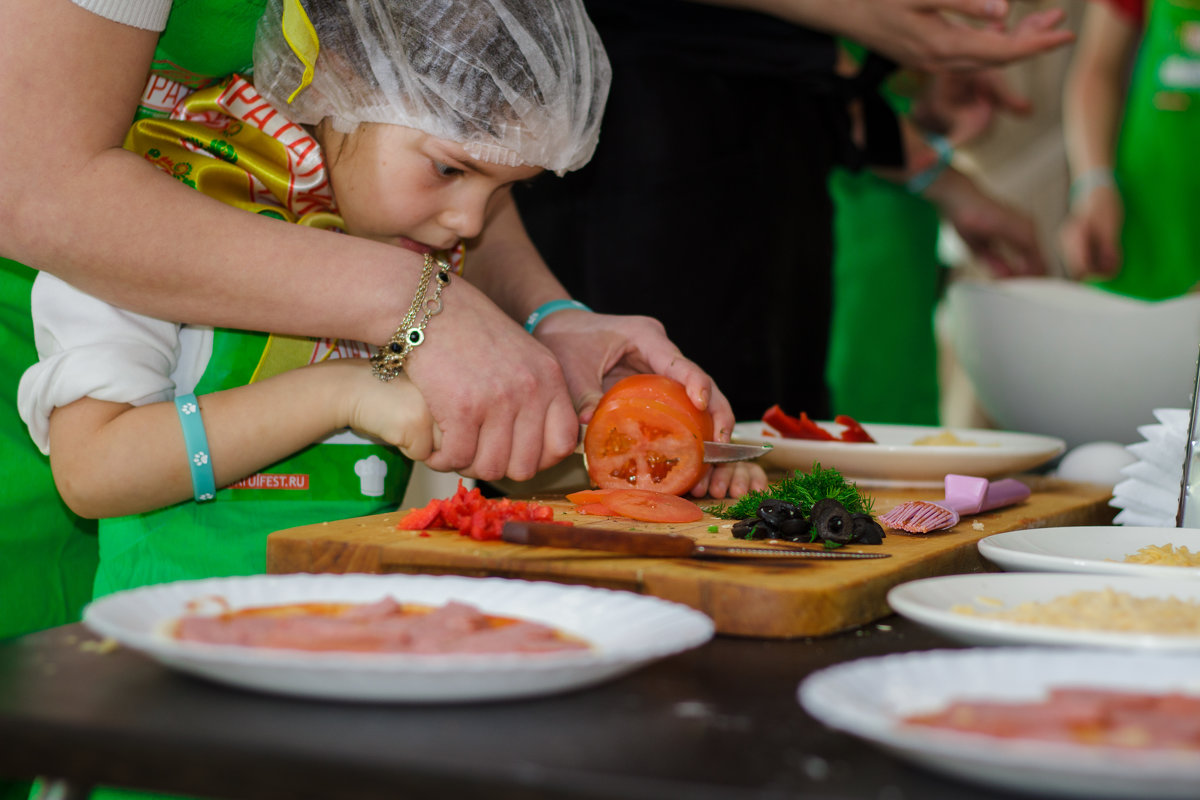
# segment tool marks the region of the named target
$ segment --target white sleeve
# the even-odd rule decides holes
[[[173,0],[71,0],[78,6],[107,19],[137,28],[154,31],[164,31]]]
[[[35,341],[40,361],[24,372],[18,387],[17,407],[34,441],[44,454],[49,452],[48,422],[51,411],[86,396],[107,401],[139,405],[171,399],[175,386],[172,374],[179,360],[179,325],[115,308],[44,272],[37,275],[30,298]]]

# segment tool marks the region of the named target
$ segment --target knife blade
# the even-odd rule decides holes
[[[828,560],[873,559],[890,557],[889,553],[870,553],[858,551],[826,550],[807,549],[800,545],[776,547],[730,546],[701,544],[686,535],[627,531],[539,522],[510,521],[505,523],[502,529],[501,539],[506,542],[536,546],[576,549],[598,550],[647,557],[699,558],[784,559],[821,559]]]
[[[769,443],[757,444],[744,444],[704,441],[704,463],[721,463],[752,460],[756,459],[772,449],[773,445]],[[576,454],[584,454],[584,438],[586,431],[586,426],[581,426],[581,430],[579,442],[575,450]]]

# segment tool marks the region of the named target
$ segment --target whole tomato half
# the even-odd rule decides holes
[[[693,406],[682,384],[662,375],[634,375],[621,380],[602,397],[588,426],[584,444],[589,476],[594,484],[602,489],[633,488],[680,495],[691,489],[705,472],[703,442],[713,436],[712,415]]]

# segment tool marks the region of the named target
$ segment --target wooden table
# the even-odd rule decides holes
[[[52,775],[77,788],[99,784],[240,800],[551,799],[704,800],[1029,800],[932,774],[814,721],[796,702],[797,683],[814,670],[856,658],[955,645],[905,620],[893,617],[858,630],[820,639],[788,641],[726,637],[592,689],[530,701],[459,706],[364,705],[291,699],[244,692],[177,674],[131,651],[97,652],[92,637],[78,624],[0,642],[0,776]]]
[[[992,569],[979,555],[976,543],[985,536],[1014,529],[1109,524],[1116,510],[1109,506],[1111,487],[1068,482],[1045,477],[1024,476],[1034,493],[1019,505],[965,518],[950,531],[918,536],[892,532],[881,545],[846,548],[890,553],[890,558],[858,561],[807,561],[791,565],[629,557],[600,552],[530,547],[495,541],[478,542],[451,531],[407,531],[396,528],[400,514],[384,514],[277,531],[267,539],[267,570],[274,573],[303,572],[432,573],[477,576],[488,575],[600,586],[652,595],[695,607],[713,618],[719,632],[739,636],[786,638],[826,635],[864,625],[890,614],[885,595],[897,584],[914,579]],[[695,523],[667,525],[582,516],[572,512],[572,505],[559,496],[538,498],[556,508],[556,518],[606,528],[684,533],[705,544],[732,544],[731,522],[710,517]],[[869,489],[877,516],[909,499],[942,499],[941,489]]]

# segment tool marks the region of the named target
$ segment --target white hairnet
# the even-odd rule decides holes
[[[298,123],[315,124],[328,116],[338,131],[350,132],[361,122],[397,124],[462,144],[473,158],[504,165],[530,164],[561,173],[584,166],[594,152],[611,75],[607,56],[580,0],[301,0],[320,51],[313,65],[311,85],[299,92],[305,73],[303,46],[295,49],[298,11],[296,0],[270,0],[258,27],[254,56],[254,83],[259,92]],[[284,8],[289,6],[289,37],[284,36]]]

